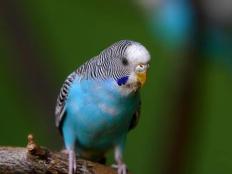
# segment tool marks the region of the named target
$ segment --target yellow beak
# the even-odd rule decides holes
[[[147,78],[146,72],[142,73],[136,73],[137,78],[140,83],[141,83],[141,87],[143,87],[146,82],[146,76]]]

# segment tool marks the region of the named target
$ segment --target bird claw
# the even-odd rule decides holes
[[[111,165],[112,168],[117,169],[118,174],[127,174],[127,168],[126,164],[122,163],[122,164],[115,165],[117,164],[115,164]]]

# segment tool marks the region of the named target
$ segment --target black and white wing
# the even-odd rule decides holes
[[[134,114],[130,124],[129,131],[137,126],[138,123],[140,118],[141,108],[141,99],[140,101],[138,110],[134,113]]]
[[[69,89],[71,84],[72,84],[76,77],[77,76],[75,72],[74,72],[68,76],[63,85],[60,91],[60,93],[57,99],[57,103],[55,111],[56,126],[59,130],[61,133],[62,134],[61,128],[63,120],[64,119],[66,114],[66,110],[65,105],[66,107],[66,102],[69,96]]]

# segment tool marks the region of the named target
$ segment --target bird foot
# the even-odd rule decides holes
[[[122,164],[115,165],[117,164],[110,165],[112,166],[110,167],[117,169],[118,174],[127,174],[127,168],[126,164],[122,163]]]
[[[76,170],[76,155],[74,150],[67,150],[69,157],[69,174],[74,174]]]

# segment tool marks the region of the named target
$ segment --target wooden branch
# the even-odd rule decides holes
[[[0,173],[8,173],[13,174],[11,173],[23,174],[27,173],[28,174],[68,174],[68,155],[60,152],[55,152],[51,151],[44,147],[38,146],[33,139],[33,135],[28,135],[28,143],[27,148],[13,147],[8,147],[0,146]],[[78,158],[77,159],[77,169],[76,174],[117,174],[117,171],[109,167],[96,163]]]

